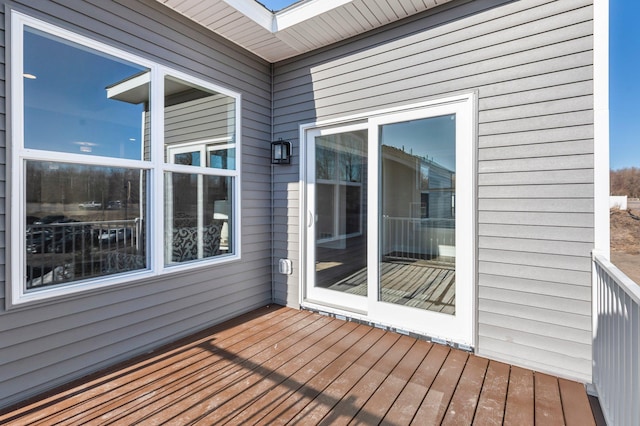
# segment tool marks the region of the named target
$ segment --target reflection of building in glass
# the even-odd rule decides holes
[[[455,218],[455,171],[450,170],[431,159],[410,154],[391,146],[383,145],[382,152],[386,179],[385,208],[385,214],[402,217],[451,219]]]
[[[230,250],[229,226],[231,193],[233,177],[216,174],[215,169],[236,170],[235,145],[235,99],[226,95],[202,88],[173,77],[166,77],[164,81],[164,159],[166,163],[186,167],[165,172],[165,263],[188,261],[213,256]],[[110,87],[106,90],[110,98],[132,103],[148,103],[148,92],[138,88],[149,83],[149,73],[144,73]],[[149,151],[150,115],[147,107],[145,114],[145,151]],[[215,235],[209,236],[212,228],[216,228]]]
[[[452,262],[455,258],[455,172],[444,167],[432,159],[412,154],[394,146],[382,145],[382,188],[383,238],[382,248],[384,256],[390,258],[438,260],[444,262]]]

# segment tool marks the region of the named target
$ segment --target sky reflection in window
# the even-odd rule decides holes
[[[131,159],[141,159],[143,139],[143,115],[146,102],[132,103],[108,98],[106,88],[145,73],[147,69],[47,34],[26,26],[24,36],[24,148]],[[146,101],[148,97],[148,83],[146,89]]]

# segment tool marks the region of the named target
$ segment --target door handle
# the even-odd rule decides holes
[[[309,209],[308,214],[309,214],[308,219],[308,227],[311,227],[313,225],[314,221],[314,216],[313,214]]]

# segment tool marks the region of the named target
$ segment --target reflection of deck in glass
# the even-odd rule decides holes
[[[364,268],[366,269],[367,255],[366,236],[361,235],[356,237],[342,239],[332,243],[318,243],[316,249],[316,263],[315,267],[316,271],[315,284],[317,287],[328,288],[335,284],[345,280]],[[363,295],[366,295],[366,285],[364,291]]]
[[[455,314],[455,271],[453,267],[427,262],[394,262],[386,261],[381,263],[381,301],[450,314]],[[361,295],[366,295],[367,287],[367,269],[363,268],[350,276],[329,287],[330,289],[347,293]]]
[[[455,315],[455,258],[442,250],[427,251],[428,245],[420,245],[392,242],[380,265],[381,289],[381,301]],[[342,239],[339,244],[319,244],[316,249],[316,286],[342,292],[363,296],[367,296],[366,236]],[[417,234],[415,226],[425,227],[423,221],[405,221],[401,235],[409,236]],[[401,238],[397,241],[410,241],[409,237]],[[447,239],[442,238],[437,241],[446,243]]]

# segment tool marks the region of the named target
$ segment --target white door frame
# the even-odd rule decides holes
[[[307,124],[300,127],[301,154],[300,169],[301,188],[300,211],[301,262],[300,302],[302,306],[377,323],[387,326],[474,347],[476,331],[476,194],[476,93],[471,93],[341,119]],[[380,193],[380,162],[379,129],[380,125],[438,116],[456,114],[456,253],[455,316],[378,301],[380,247],[379,243]],[[308,282],[315,267],[313,255],[315,248],[315,239],[308,229],[316,219],[310,216],[310,200],[315,200],[313,178],[307,181],[308,176],[314,175],[315,170],[309,170],[314,154],[311,142],[316,135],[340,133],[357,129],[368,129],[369,134],[368,165],[368,227],[368,296],[354,299],[351,295],[324,289],[313,289],[313,283]]]

